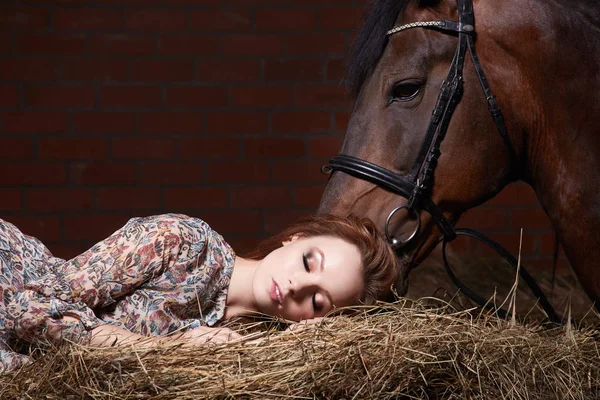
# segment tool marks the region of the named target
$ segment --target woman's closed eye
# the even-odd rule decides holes
[[[311,254],[311,253],[306,254],[305,252],[302,257],[305,270],[310,273],[311,271],[311,261],[313,258]],[[317,293],[312,294],[312,302],[313,312],[316,313],[320,312],[322,309],[322,303],[318,302],[317,299]]]
[[[304,253],[302,256],[304,267],[307,272],[310,272],[310,267],[308,258],[307,254]]]

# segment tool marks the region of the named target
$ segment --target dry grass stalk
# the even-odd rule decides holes
[[[249,342],[193,348],[169,345],[156,349],[109,348],[99,349],[81,346],[67,346],[49,351],[33,364],[15,373],[0,376],[0,399],[81,399],[154,399],[251,398],[400,398],[461,399],[470,398],[493,399],[600,399],[600,359],[598,344],[591,331],[572,329],[567,336],[562,327],[550,329],[537,324],[516,326],[495,317],[466,311],[455,312],[448,307],[432,309],[402,300],[396,304],[362,308],[356,315],[336,317],[299,331],[269,331],[258,334],[260,338]]]

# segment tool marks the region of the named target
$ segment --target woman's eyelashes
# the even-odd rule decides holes
[[[308,257],[306,253],[303,253],[302,257],[305,270],[308,272],[310,272],[310,267]]]
[[[313,259],[312,253],[310,252],[308,253],[303,253],[302,260],[303,258],[303,264],[306,271],[310,273],[311,271],[311,263]],[[312,294],[312,302],[313,312],[316,313],[322,310],[322,305],[317,302],[317,293]]]

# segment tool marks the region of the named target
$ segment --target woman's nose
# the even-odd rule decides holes
[[[290,295],[294,298],[300,296],[305,292],[313,290],[315,283],[313,277],[307,277],[296,276],[288,280],[289,287],[289,291]]]

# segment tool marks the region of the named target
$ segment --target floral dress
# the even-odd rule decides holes
[[[31,343],[58,343],[64,340],[85,344],[91,337],[91,330],[102,324],[112,324],[141,335],[159,335],[204,325],[212,326],[224,316],[227,292],[236,255],[228,244],[202,220],[177,214],[130,219],[125,226],[81,255],[69,261],[54,257],[38,239],[25,235],[10,223],[0,220],[0,372],[13,369],[29,360],[26,356],[13,351],[16,338]],[[64,321],[63,316],[76,317]]]

